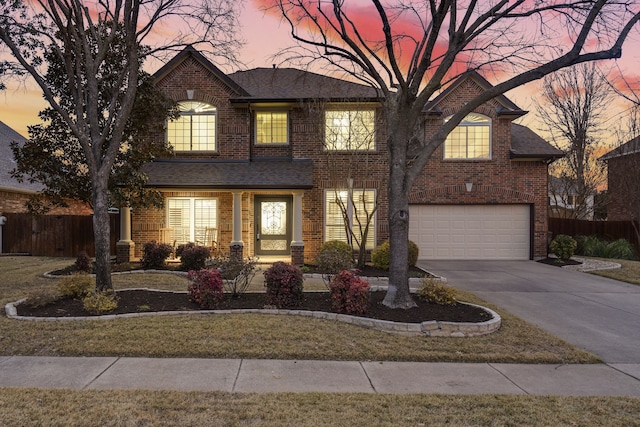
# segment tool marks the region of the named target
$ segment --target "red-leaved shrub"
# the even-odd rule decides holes
[[[358,315],[364,314],[367,310],[369,305],[369,292],[370,286],[368,282],[350,271],[344,270],[333,277],[329,285],[333,312]]]
[[[279,261],[264,272],[267,304],[281,308],[298,306],[301,302],[303,297],[303,285],[304,277],[302,271],[296,266]]]
[[[215,309],[222,299],[224,290],[220,272],[216,269],[203,269],[198,271],[188,271],[188,277],[192,282],[188,288],[189,301],[194,302],[204,309]]]

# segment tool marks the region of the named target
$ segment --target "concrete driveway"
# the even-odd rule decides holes
[[[585,273],[569,271],[532,261],[420,261],[418,265],[435,274],[446,277],[452,286],[472,292],[505,310],[577,346],[585,349],[599,356],[607,363],[640,363],[640,286],[620,282]]]

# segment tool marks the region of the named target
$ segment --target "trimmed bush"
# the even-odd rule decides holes
[[[319,253],[316,259],[318,268],[322,274],[325,285],[327,287],[334,275],[343,270],[350,270],[354,265],[351,246],[344,242],[336,240],[332,240],[324,243],[320,248]]]
[[[334,276],[329,286],[333,312],[357,315],[365,314],[369,305],[370,286],[368,282],[351,272],[345,270]]]
[[[577,242],[571,237],[567,235],[560,234],[551,242],[550,246],[550,250],[561,260],[567,260],[571,258],[574,254],[577,247]]]
[[[198,246],[192,242],[178,246],[176,250],[176,256],[180,257],[181,263],[179,269],[183,271],[197,270],[201,270],[205,268],[206,260],[210,258],[211,256],[209,249],[202,246]]]
[[[217,269],[202,269],[198,271],[189,270],[188,279],[192,281],[188,288],[189,301],[194,302],[204,309],[213,309],[217,307],[222,299],[224,290],[220,273]]]
[[[88,293],[82,300],[84,309],[88,312],[94,314],[103,314],[114,310],[117,306],[117,299],[113,291],[109,291],[103,292],[96,291]]]
[[[77,298],[81,298],[87,295],[91,290],[95,288],[95,280],[90,276],[86,274],[74,274],[64,278],[58,283],[58,292],[64,297]]]
[[[274,306],[278,308],[295,307],[301,303],[303,296],[303,285],[304,277],[300,269],[293,265],[280,261],[275,263],[268,269],[264,272],[266,292],[267,305]]]
[[[209,266],[218,270],[224,285],[224,289],[235,298],[245,293],[257,271],[259,268],[257,265],[257,258],[253,257],[249,257],[243,260],[227,255],[219,255],[209,260]]]
[[[75,267],[76,271],[80,272],[89,273],[92,271],[92,264],[90,259],[85,251],[81,251],[78,255],[75,262]]]
[[[166,260],[171,254],[173,250],[171,245],[164,243],[159,243],[154,240],[143,244],[143,255],[140,261],[143,268],[148,269],[161,268],[165,266]]]
[[[371,254],[371,260],[374,266],[385,270],[389,270],[390,262],[390,244],[388,240],[387,240],[374,248]]]
[[[417,296],[424,301],[441,305],[452,305],[456,303],[456,290],[436,280],[431,278],[423,280],[423,283],[417,291]]]
[[[371,260],[374,266],[385,270],[389,270],[390,262],[390,242],[387,240],[380,245],[374,248],[371,254]],[[413,241],[408,241],[408,265],[414,268],[417,263],[419,252],[418,246]]]
[[[413,241],[409,240],[408,243],[408,260],[409,266],[414,267],[416,266],[419,254],[419,249],[417,245]]]

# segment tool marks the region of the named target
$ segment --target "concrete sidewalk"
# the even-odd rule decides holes
[[[0,387],[60,388],[81,390],[98,389],[130,389],[196,391],[257,392],[304,392],[469,394],[511,394],[589,396],[640,396],[640,364],[548,365],[485,363],[360,362],[292,360],[223,359],[168,359],[101,357],[60,357],[0,356]]]

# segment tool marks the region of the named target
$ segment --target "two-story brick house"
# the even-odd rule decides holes
[[[388,238],[387,197],[388,156],[379,94],[370,87],[305,71],[283,68],[260,68],[226,75],[193,48],[186,48],[155,74],[157,85],[180,104],[181,118],[167,124],[165,136],[175,149],[174,158],[158,159],[145,167],[149,184],[165,194],[165,209],[133,211],[131,223],[123,225],[123,252],[134,246],[137,257],[144,242],[161,239],[177,243],[210,240],[212,233],[220,248],[236,254],[288,257],[295,263],[312,261],[323,241],[346,238],[345,221],[354,223],[377,205],[366,246],[371,248]],[[547,163],[561,154],[530,130],[511,121],[525,113],[505,97],[500,97],[468,116],[433,155],[411,194],[411,238],[421,247],[421,258],[482,258],[527,259],[546,256],[547,216]],[[474,72],[464,76],[424,108],[427,130],[436,127],[469,97],[490,86],[488,82]],[[338,207],[341,201],[348,215]]]
[[[608,180],[607,201],[607,220],[612,221],[636,221],[640,220],[640,137],[635,137],[599,158],[607,163]]]

